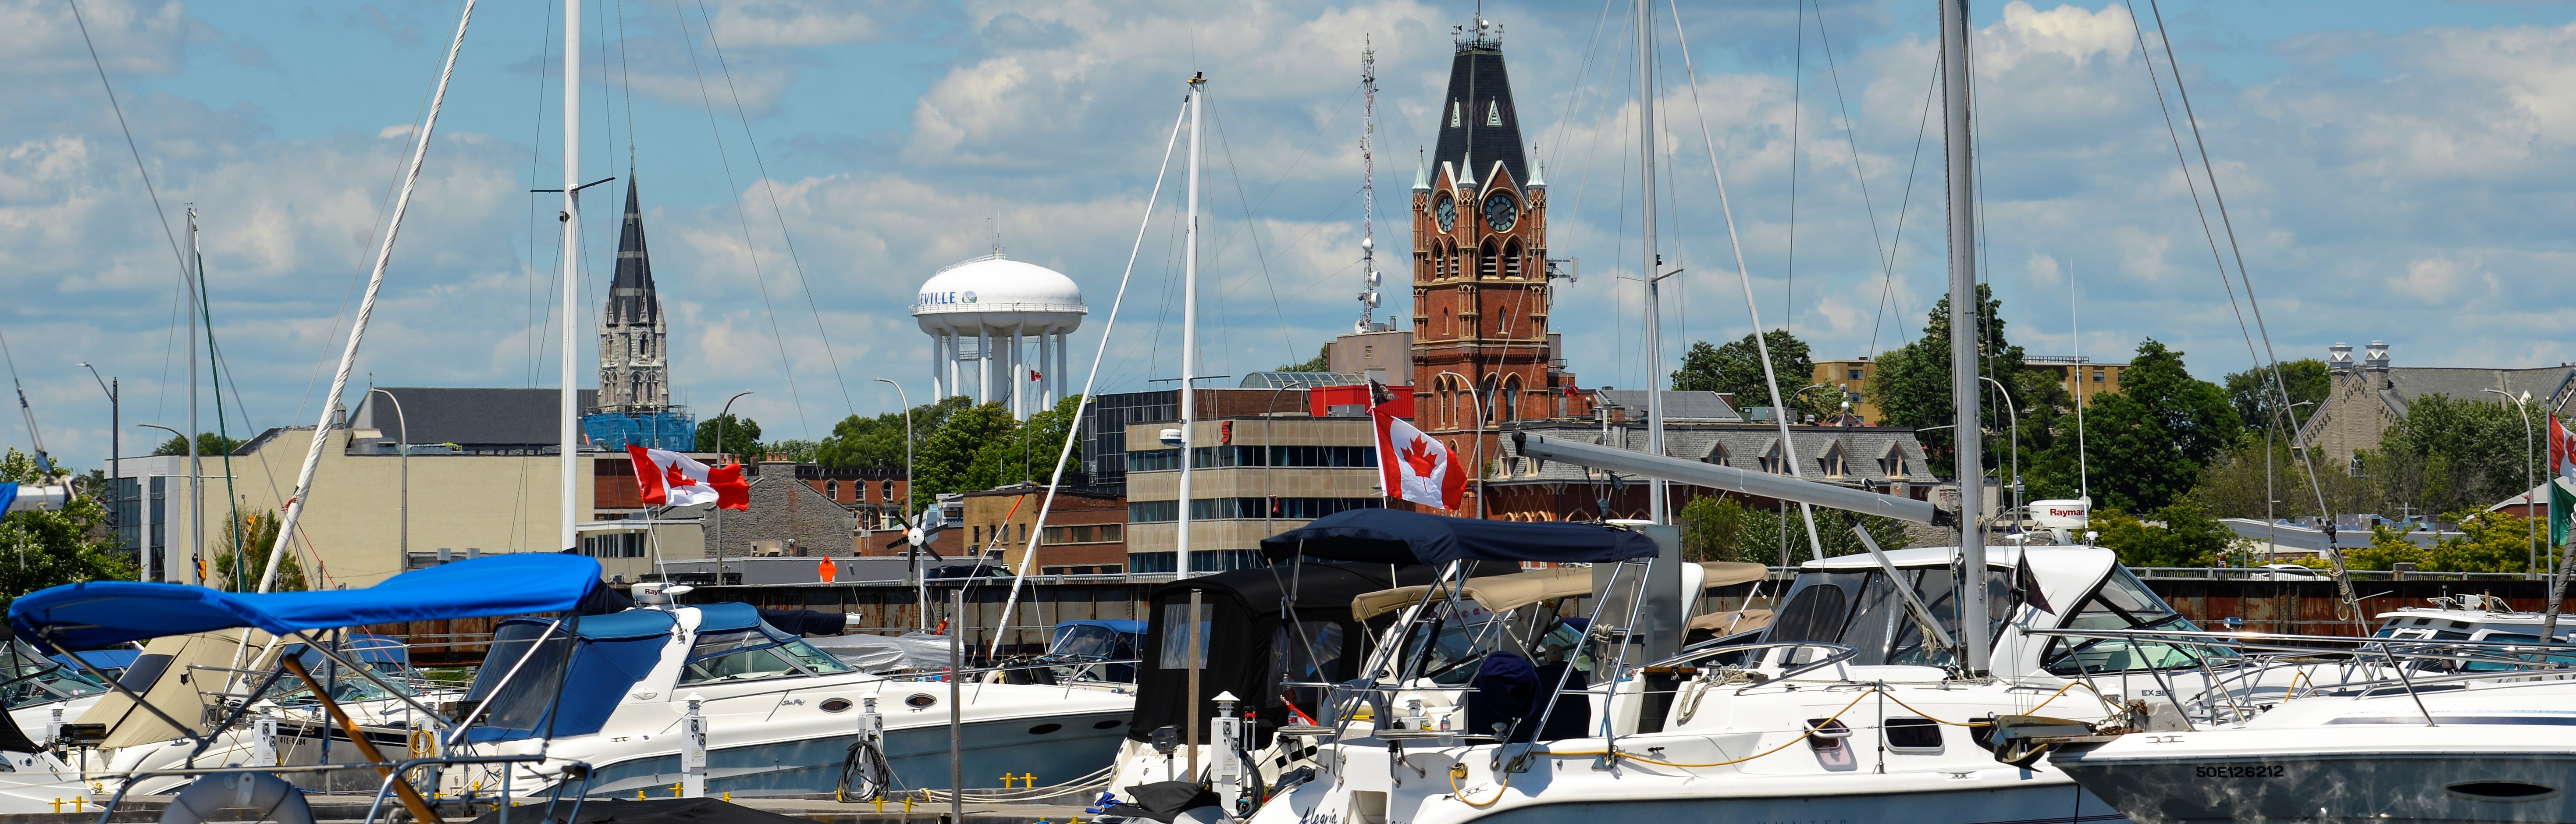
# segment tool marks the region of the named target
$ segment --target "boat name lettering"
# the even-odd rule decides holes
[[[2223,765],[2194,765],[2195,777],[2202,778],[2277,778],[2285,776],[2286,769],[2285,765],[2245,764],[2225,764]]]

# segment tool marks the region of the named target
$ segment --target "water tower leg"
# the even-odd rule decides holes
[[[979,330],[980,334],[980,346],[978,355],[979,381],[977,404],[991,402],[991,386],[993,374],[992,355],[992,336],[990,327],[984,327]]]
[[[1069,333],[1065,331],[1059,331],[1056,336],[1056,355],[1057,395],[1061,397],[1065,378],[1069,375],[1066,371],[1066,351]]]
[[[1024,420],[1029,416],[1026,401],[1026,390],[1028,383],[1025,370],[1026,364],[1023,351],[1024,326],[1015,326],[1011,331],[1007,348],[1009,354],[1008,361],[1010,368],[1008,385],[1011,392],[1010,403],[1014,416]]]

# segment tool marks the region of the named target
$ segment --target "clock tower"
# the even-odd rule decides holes
[[[1413,264],[1413,365],[1416,426],[1451,446],[1463,461],[1481,465],[1499,457],[1496,439],[1513,421],[1581,414],[1559,390],[1573,385],[1573,375],[1552,367],[1546,183],[1528,162],[1501,49],[1499,26],[1479,18],[1472,27],[1459,30],[1446,97],[1440,105],[1436,148],[1418,170],[1412,192]]]

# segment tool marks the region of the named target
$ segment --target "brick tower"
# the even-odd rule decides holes
[[[1551,367],[1546,183],[1529,167],[1499,40],[1500,28],[1479,18],[1473,27],[1460,30],[1434,152],[1418,171],[1412,194],[1415,423],[1470,461],[1490,462],[1498,456],[1497,434],[1514,420],[1569,415],[1557,388],[1572,385],[1572,375]]]

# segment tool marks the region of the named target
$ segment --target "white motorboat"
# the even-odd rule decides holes
[[[746,796],[868,794],[950,787],[951,712],[962,713],[963,768],[967,787],[1001,787],[1000,774],[1039,788],[1092,776],[1108,763],[1134,704],[1132,696],[1109,690],[977,682],[962,685],[963,708],[950,707],[950,686],[944,682],[894,679],[862,672],[769,625],[747,604],[725,603],[682,606],[665,604],[579,619],[560,627],[545,619],[512,619],[496,628],[494,645],[463,705],[483,708],[460,753],[544,757],[509,776],[515,787],[536,790],[564,781],[563,766],[587,763],[586,794],[602,797],[667,794],[682,781],[683,719],[693,710],[704,719],[705,792]],[[491,770],[458,769],[443,777],[448,794],[493,791],[502,776]],[[881,740],[861,735],[871,725],[883,728]],[[504,688],[492,689],[514,670],[523,671]]]
[[[2048,755],[2048,761],[2137,822],[2180,822],[2284,819],[2390,822],[2576,821],[2576,746],[2559,736],[2576,721],[2576,655],[2536,646],[2543,615],[2501,609],[2501,600],[2472,596],[2438,599],[2435,608],[2409,608],[2381,614],[2382,625],[2368,640],[2269,636],[2165,639],[2176,644],[2259,646],[2285,656],[2304,654],[2288,644],[2343,644],[2342,656],[2386,662],[2375,679],[2307,685],[2260,703],[2248,718],[2189,729],[2072,737]]]

